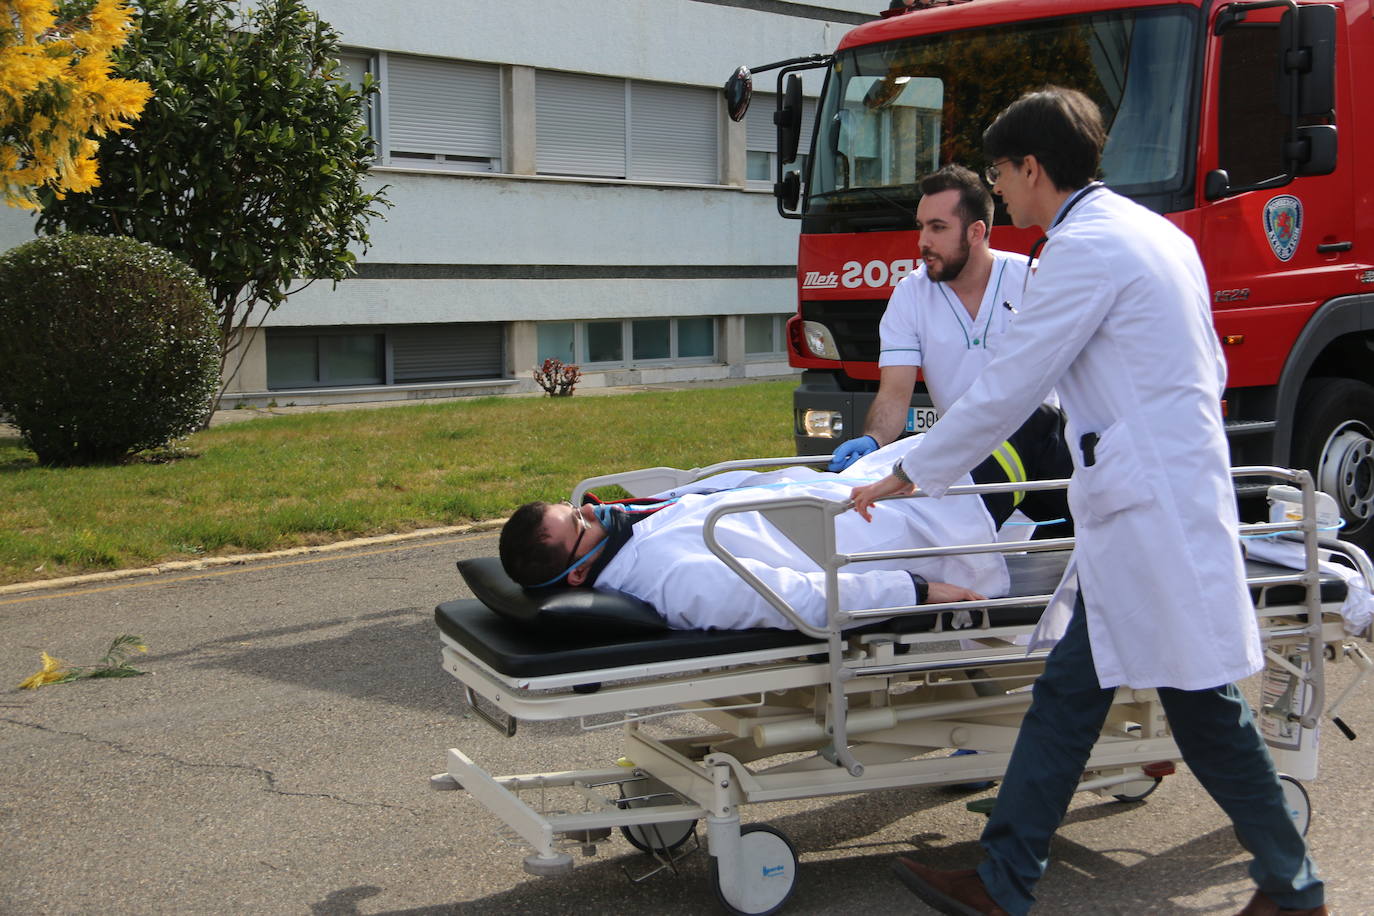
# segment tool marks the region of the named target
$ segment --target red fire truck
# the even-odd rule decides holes
[[[1374,545],[1374,109],[1358,88],[1374,86],[1374,13],[1369,0],[1337,2],[1170,0],[918,0],[908,7],[899,1],[881,17],[846,34],[833,54],[791,59],[753,70],[777,70],[779,149],[776,194],[781,215],[801,220],[797,313],[787,327],[790,364],[804,370],[794,397],[796,446],[800,454],[826,453],[861,429],[878,384],[878,324],[894,284],[920,264],[913,220],[919,177],[951,161],[982,170],[981,133],[995,114],[1026,90],[1051,83],[1080,89],[1099,103],[1110,129],[1101,169],[1107,185],[1170,218],[1197,242],[1211,283],[1215,325],[1230,363],[1225,408],[1234,464],[1306,466],[1341,506],[1347,539]],[[798,159],[803,69],[824,72],[811,149]],[[991,243],[997,248],[1027,252],[1040,233],[1012,228],[999,204]],[[747,109],[751,73],[742,67],[724,87],[732,117]],[[920,431],[937,418],[921,385],[909,412],[908,431]]]

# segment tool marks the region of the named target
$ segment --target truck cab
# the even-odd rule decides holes
[[[802,221],[798,261],[798,311],[789,324],[789,359],[803,374],[794,396],[794,432],[798,454],[824,454],[861,431],[878,383],[878,325],[893,287],[920,262],[914,222],[918,178],[951,161],[982,170],[982,131],[1000,110],[1028,89],[1051,83],[1079,89],[1100,104],[1109,132],[1100,175],[1111,188],[1166,216],[1195,239],[1209,276],[1215,325],[1230,367],[1224,408],[1234,464],[1306,467],[1341,506],[1347,540],[1374,545],[1374,183],[1355,178],[1370,162],[1374,111],[1355,91],[1374,77],[1374,25],[1369,0],[1330,3],[1058,0],[923,0],[850,31],[831,55],[779,66],[779,213]],[[806,175],[786,161],[787,131],[797,129],[801,76],[824,79]],[[1028,253],[1040,233],[1012,228],[999,204],[991,239],[994,248]],[[917,384],[907,429],[917,433],[937,418],[922,385]]]

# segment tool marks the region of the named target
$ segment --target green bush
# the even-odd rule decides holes
[[[0,413],[8,414],[42,464],[79,465],[120,461],[140,450],[159,447],[198,428],[207,415],[218,384],[218,329],[205,285],[196,274],[165,250],[129,238],[63,235],[37,239],[0,255]]]

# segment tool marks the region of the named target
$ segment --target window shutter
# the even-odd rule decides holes
[[[776,110],[777,98],[776,93],[755,93],[746,116],[746,149],[752,151],[764,151],[773,153],[777,151],[777,136],[773,116]],[[798,146],[798,156],[808,155],[817,113],[817,100],[804,97],[800,139]]]
[[[718,107],[717,91],[693,87],[634,81],[631,90],[631,119],[630,124],[631,154],[629,178],[715,184],[719,181]]]
[[[777,148],[776,135],[776,128],[773,122],[773,115],[776,109],[776,94],[754,93],[745,121],[746,131],[746,148],[751,151],[776,152]]]
[[[370,56],[351,52],[343,52],[338,55],[339,67],[335,72],[336,78],[356,88],[361,87],[365,75],[368,71]]]
[[[390,54],[387,63],[388,122],[388,142],[392,152],[426,154],[495,160],[499,162],[502,144],[501,102],[499,68],[489,65]]]
[[[504,325],[500,323],[459,323],[395,328],[389,334],[392,351],[393,381],[397,383],[452,380],[474,378],[500,378],[504,371]]]
[[[622,178],[626,176],[625,147],[625,80],[542,70],[536,74],[536,160],[538,173]]]
[[[806,98],[803,102],[802,120],[798,152],[799,158],[810,155],[812,137],[816,121],[818,106],[817,100]]]

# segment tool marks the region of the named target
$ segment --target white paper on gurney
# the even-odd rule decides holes
[[[1358,635],[1368,628],[1374,615],[1374,599],[1366,582],[1359,572],[1349,567],[1323,560],[1317,565],[1322,573],[1339,577],[1344,581],[1347,589],[1346,597],[1340,610],[1343,618],[1343,628],[1348,635]],[[1247,555],[1254,559],[1300,570],[1305,569],[1306,549],[1301,542],[1272,538],[1257,538],[1248,541],[1244,544]]]

